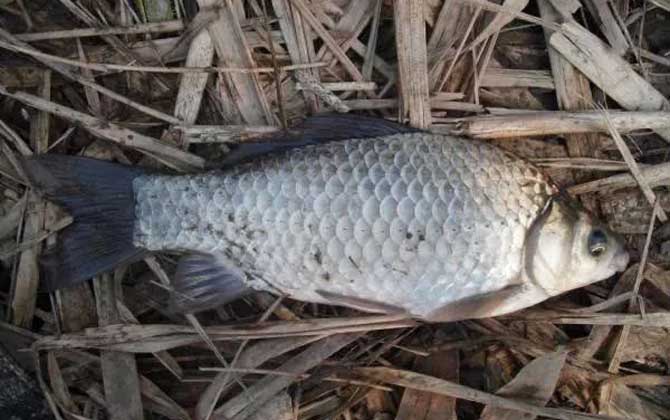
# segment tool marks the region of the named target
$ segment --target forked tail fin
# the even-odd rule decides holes
[[[135,214],[135,204],[132,180],[144,172],[140,169],[88,158],[59,155],[43,155],[26,161],[25,167],[32,184],[45,198],[62,207],[73,216],[73,223],[59,232],[56,246],[46,251],[42,263],[44,278],[43,285],[50,291],[80,283],[98,274],[112,269],[121,263],[139,260],[146,251],[133,245],[133,234]]]

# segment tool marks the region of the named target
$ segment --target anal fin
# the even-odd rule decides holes
[[[231,302],[253,291],[245,283],[245,274],[224,256],[220,254],[193,253],[184,256],[179,262],[175,276],[171,301],[171,308],[173,312],[194,313],[210,309]]]

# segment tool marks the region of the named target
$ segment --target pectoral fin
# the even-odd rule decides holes
[[[244,282],[245,274],[224,256],[220,254],[213,254],[193,253],[183,257],[179,262],[175,276],[171,301],[171,309],[176,312],[187,313],[193,313],[214,308],[237,299],[251,292]]]
[[[406,312],[404,309],[396,306],[362,298],[348,296],[321,290],[317,290],[316,292],[331,304],[344,306],[359,310],[366,312],[389,314],[401,314]]]
[[[424,319],[429,322],[452,322],[462,320],[484,318],[498,316],[518,310],[536,303],[547,297],[544,294],[540,295],[540,291],[535,287],[524,284],[515,284],[503,288],[499,290],[470,297],[450,303],[429,313]]]

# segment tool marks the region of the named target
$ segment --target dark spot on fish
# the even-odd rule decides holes
[[[406,271],[398,269],[394,267],[392,267],[392,270],[399,273],[404,275],[408,275],[409,273]]]
[[[234,214],[228,214],[227,217],[228,221],[232,223],[236,220],[235,219],[233,215]]]
[[[411,240],[413,236],[412,233],[408,232],[406,234],[406,239]]]
[[[425,235],[423,233],[419,233],[418,239],[420,240],[418,241],[424,241],[425,239]]]
[[[320,265],[322,264],[322,255],[320,250],[318,249],[317,248],[314,254],[314,258],[316,262]]]
[[[351,256],[348,256],[349,261],[350,261],[359,272],[361,271],[359,266],[358,265],[353,259]]]
[[[398,269],[390,264],[383,264],[384,268],[400,273],[404,275],[407,275],[410,274],[406,271]]]
[[[322,277],[325,281],[330,281],[331,277],[329,273],[328,274],[327,272],[323,274]]]
[[[229,241],[228,249],[229,248],[230,248],[232,253],[233,252],[237,252],[238,254],[242,254],[246,251],[246,247],[244,245],[234,241]]]
[[[134,135],[130,134],[128,135],[127,136],[128,140],[132,140],[134,139]]]

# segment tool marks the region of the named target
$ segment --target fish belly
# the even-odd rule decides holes
[[[227,171],[191,176],[141,176],[134,181],[136,204],[135,244],[153,250],[180,250],[221,253],[247,273],[250,286],[287,295],[298,300],[329,303],[321,292],[364,299],[400,307],[416,315],[423,315],[443,305],[463,298],[501,289],[518,281],[526,232],[555,190],[542,174],[531,165],[488,144],[455,137],[418,133],[408,133],[376,138],[350,140],[305,147],[258,160]]]

